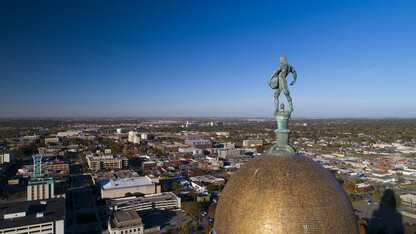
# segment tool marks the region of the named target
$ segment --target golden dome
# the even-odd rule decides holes
[[[238,170],[230,179],[220,197],[216,211],[214,227],[216,234],[246,233],[358,233],[357,221],[349,199],[337,181],[321,166],[305,156],[299,155],[284,156],[268,155],[263,155],[253,159]]]

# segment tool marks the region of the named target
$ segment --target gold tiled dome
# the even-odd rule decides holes
[[[351,203],[340,185],[324,168],[307,157],[300,155],[283,156],[271,155],[263,155],[253,159],[238,170],[230,179],[220,197],[216,212],[214,227],[216,234],[248,233],[358,233],[357,221]]]

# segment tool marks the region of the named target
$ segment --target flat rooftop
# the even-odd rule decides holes
[[[122,212],[117,212],[115,213],[115,217],[119,223],[121,223],[130,221],[134,221],[138,220],[141,224],[141,219],[137,212],[133,211],[120,211]]]
[[[109,220],[112,228],[118,227],[116,228],[125,227],[130,227],[139,225],[143,225],[141,217],[138,215],[136,211],[119,211],[114,214],[114,218],[112,218]]]
[[[112,179],[113,180],[138,177],[140,176],[136,173],[138,172],[127,170],[120,170],[122,171],[106,172],[96,172],[92,174],[92,176],[95,181],[95,183],[99,183],[101,181],[110,180]]]
[[[65,212],[65,198],[59,198],[57,199],[49,199],[46,204],[41,204],[41,200],[17,202],[4,204],[0,204],[0,229],[4,229],[35,224],[51,222],[58,220],[64,220]],[[10,219],[4,219],[4,215],[27,211],[25,216],[21,217],[17,217]],[[37,217],[37,213],[41,212],[43,213],[43,217]]]
[[[108,180],[100,181],[100,185],[103,190],[107,190],[124,188],[150,185],[152,184],[151,180],[147,177],[135,177],[133,178],[128,178],[113,180]]]
[[[107,201],[107,205],[110,207],[117,205],[119,207],[128,206],[128,205],[140,203],[155,202],[163,201],[178,200],[177,196],[171,192],[165,192],[163,193],[146,195],[144,196],[135,197],[131,197],[112,199]]]

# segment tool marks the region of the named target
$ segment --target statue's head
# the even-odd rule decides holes
[[[285,57],[286,56],[281,56],[279,59],[280,62],[283,63],[287,63],[287,61]]]

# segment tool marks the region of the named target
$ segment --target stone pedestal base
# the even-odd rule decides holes
[[[288,121],[290,117],[291,112],[287,111],[276,111],[275,114],[276,119],[278,127],[279,128],[275,130],[276,136],[276,144],[269,149],[267,153],[273,155],[296,155],[297,153],[295,149],[291,146],[289,144],[289,136],[291,131],[288,127]]]

